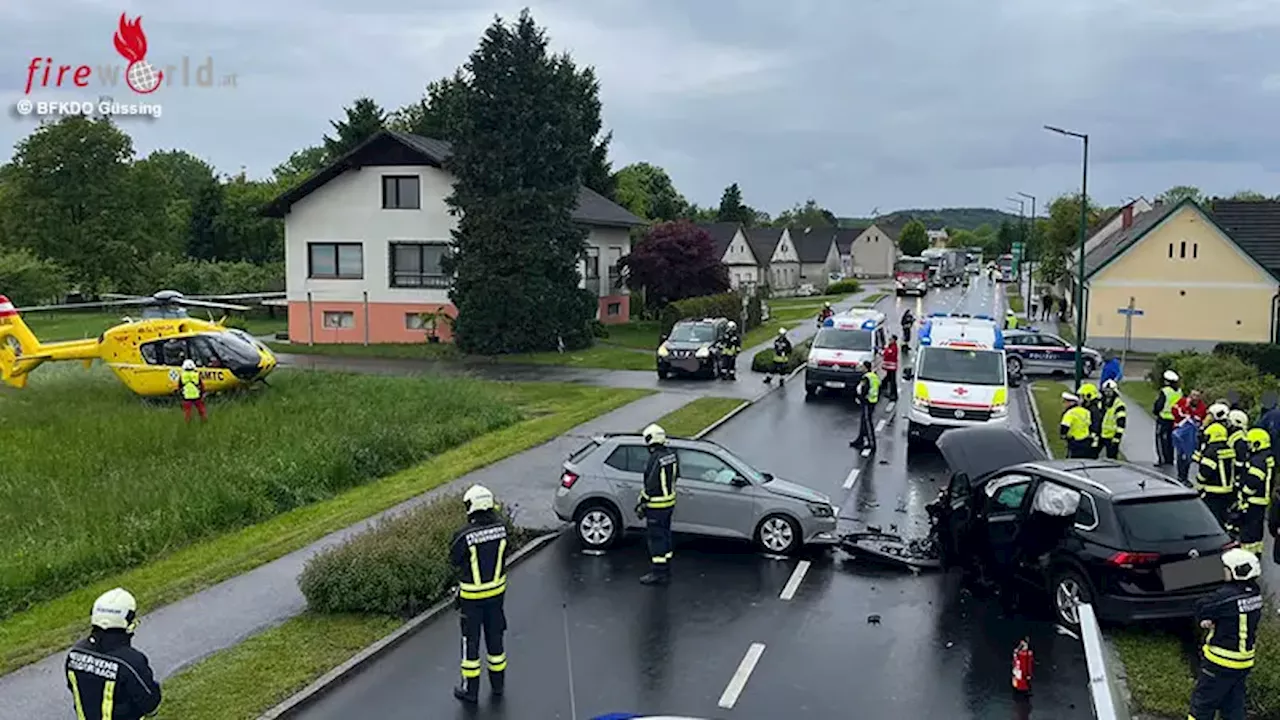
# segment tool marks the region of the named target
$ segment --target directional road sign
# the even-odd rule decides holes
[[[1134,308],[1120,308],[1116,311],[1121,315],[1134,316],[1144,316],[1144,311],[1140,309]]]

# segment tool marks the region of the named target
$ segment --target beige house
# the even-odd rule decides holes
[[[741,224],[736,222],[703,223],[698,226],[710,235],[723,262],[727,268],[732,289],[746,288],[751,289],[761,283],[761,264],[756,256]]]
[[[898,256],[897,239],[907,222],[897,222],[879,221],[866,228],[852,241],[850,251],[852,276],[867,278],[883,278],[892,276],[893,268]]]
[[[1134,218],[1152,210],[1154,206],[1143,197],[1139,197],[1114,211],[1099,224],[1094,232],[1087,240],[1085,246],[1086,254],[1093,251],[1098,245],[1119,230],[1126,229],[1132,225]],[[1069,267],[1076,267],[1074,263],[1078,262],[1078,249],[1071,251],[1068,257]]]
[[[1275,338],[1277,300],[1280,296],[1280,285],[1274,268],[1265,267],[1257,258],[1257,250],[1273,244],[1265,224],[1253,220],[1264,213],[1280,216],[1273,203],[1221,203],[1212,216],[1190,199],[1135,215],[1131,223],[1105,238],[1086,255],[1086,342],[1092,346],[1116,349],[1124,347],[1126,316],[1119,311],[1132,303],[1143,314],[1132,318],[1132,349],[1141,351],[1206,350],[1223,341],[1270,342]],[[1251,232],[1252,236],[1242,244],[1240,238]],[[1242,227],[1234,233],[1225,228]]]
[[[835,242],[836,227],[801,228],[795,227],[788,230],[800,261],[800,284],[808,283],[821,290],[829,284],[831,275],[841,273],[841,258]]]
[[[768,228],[752,228],[745,231],[746,237],[756,257],[761,260],[760,269],[761,283],[768,285],[775,296],[785,296],[793,294],[800,283],[800,260],[787,228],[766,227]]]

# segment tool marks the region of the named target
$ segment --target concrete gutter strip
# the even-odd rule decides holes
[[[1030,406],[1038,434],[1042,447],[1049,458],[1053,459],[1053,453],[1052,448],[1045,433],[1044,425],[1038,410],[1038,405],[1035,401],[1033,383],[1026,386],[1027,399]]]
[[[381,657],[448,611],[454,606],[454,598],[447,598],[413,618],[392,633],[361,651],[341,665],[328,672],[299,692],[259,716],[257,720],[277,720],[288,717],[301,710],[322,696],[334,687],[353,676],[375,660]],[[548,546],[563,533],[562,529],[535,539],[515,553],[507,562],[508,570],[529,557],[537,551]]]
[[[693,439],[698,440],[702,439],[754,404],[755,399],[744,401],[736,407],[708,426],[694,436]]]

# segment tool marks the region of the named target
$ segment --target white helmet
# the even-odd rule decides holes
[[[1231,410],[1228,414],[1228,424],[1239,429],[1247,429],[1249,425],[1249,417],[1243,410]]]
[[[737,329],[737,323],[733,321],[729,321],[727,325],[728,329],[733,330]]]
[[[1168,382],[1178,382],[1180,379],[1178,374],[1172,370],[1166,370],[1163,375],[1163,379]]]
[[[667,441],[666,431],[660,426],[656,424],[651,424],[644,429],[642,434],[646,445],[664,445]]]
[[[824,304],[824,307],[829,308],[831,307],[831,303],[830,301],[826,301]]]
[[[186,371],[196,370],[196,365],[193,359],[185,359],[182,364],[182,370]]]
[[[1113,379],[1108,379],[1102,383],[1101,388],[1102,392],[1111,392],[1113,393],[1118,392],[1118,386],[1117,382]]]
[[[787,332],[786,328],[782,327],[781,326],[778,330],[778,335],[781,336],[785,336]]]
[[[1222,563],[1234,580],[1242,581],[1255,579],[1260,576],[1261,572],[1260,562],[1257,556],[1251,552],[1237,547],[1224,552],[1221,556]]]
[[[129,633],[135,632],[137,622],[137,610],[134,596],[122,588],[115,588],[101,595],[95,600],[91,614],[91,625],[105,630],[122,629]]]
[[[1068,392],[1063,392],[1061,395],[1061,400],[1076,403],[1080,403],[1080,397],[1075,394]]]
[[[464,502],[468,515],[481,511],[493,509],[495,504],[493,492],[481,485],[472,485],[465,493],[463,497]]]
[[[1220,403],[1215,403],[1208,408],[1208,414],[1215,420],[1221,421],[1226,420],[1229,414],[1230,410],[1227,405]]]

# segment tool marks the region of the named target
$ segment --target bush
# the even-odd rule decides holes
[[[774,350],[770,347],[756,353],[752,360],[752,371],[762,373],[773,372],[774,364]],[[786,367],[786,372],[792,371],[807,361],[809,350],[813,339],[808,339],[794,346],[792,354]]]
[[[0,249],[0,294],[6,295],[17,306],[62,302],[69,287],[66,271],[56,263],[38,258],[24,250],[18,249],[8,251]]]
[[[1171,369],[1179,374],[1183,389],[1200,389],[1208,402],[1227,397],[1230,390],[1239,393],[1241,407],[1250,413],[1259,407],[1260,397],[1267,391],[1280,392],[1280,383],[1275,376],[1261,373],[1257,367],[1232,354],[1223,353],[1205,354],[1184,351],[1179,353],[1161,353],[1155,358],[1149,379],[1153,385],[1159,387],[1164,371]]]
[[[829,284],[826,289],[826,294],[847,294],[861,291],[862,287],[860,283],[855,279],[845,279]]]
[[[1213,350],[1214,354],[1233,356],[1258,368],[1261,372],[1272,375],[1280,376],[1280,345],[1272,343],[1248,343],[1226,342],[1217,344]]]
[[[670,303],[662,310],[659,318],[662,335],[669,333],[674,324],[682,319],[724,317],[742,324],[742,298],[735,292],[727,292],[718,294],[684,299]]]
[[[309,560],[299,579],[299,586],[311,610],[326,613],[347,613],[351,612],[393,614],[409,617],[420,613],[445,597],[456,580],[450,561],[449,552],[452,535],[467,522],[460,493],[440,498],[402,514],[382,520],[373,527],[341,544],[322,551]],[[506,553],[509,558],[525,538],[512,526],[510,515],[499,509],[511,535]]]

